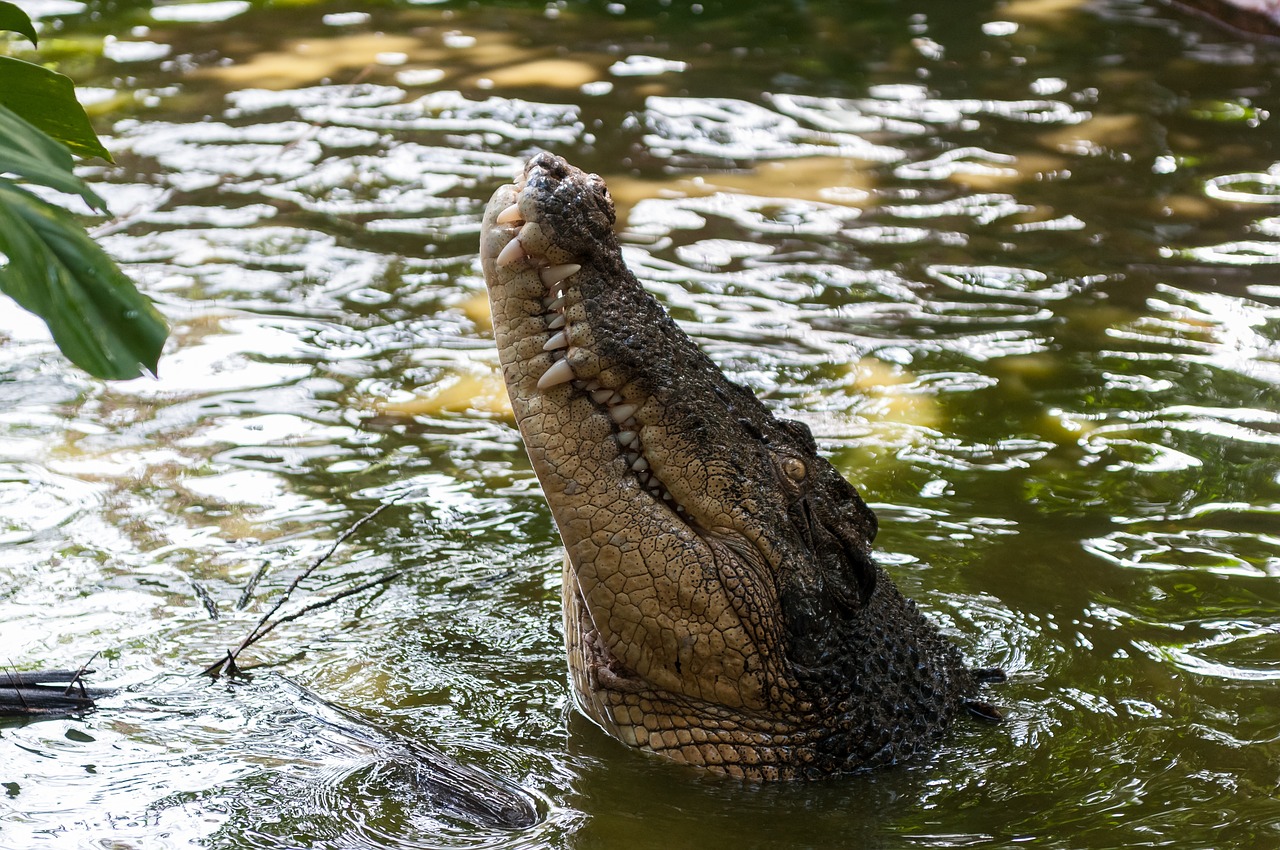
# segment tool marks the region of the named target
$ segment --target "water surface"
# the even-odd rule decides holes
[[[107,5],[22,0],[43,19],[45,55],[77,78],[117,163],[84,167],[118,218],[96,223],[103,243],[168,315],[175,331],[158,379],[103,385],[61,361],[36,320],[0,307],[0,648],[16,668],[75,667],[97,652],[97,682],[121,689],[87,717],[0,728],[0,845],[7,847],[881,847],[1256,848],[1280,843],[1280,161],[1276,143],[1280,54],[1155,5],[1132,2],[501,3]],[[708,777],[625,750],[569,711],[559,631],[559,544],[500,390],[475,248],[483,203],[531,153],[545,148],[606,177],[619,204],[628,262],[715,360],[780,413],[803,420],[880,514],[879,556],[895,579],[982,666],[1004,666],[1011,680],[988,694],[1009,716],[1002,727],[960,723],[935,755],[891,770],[816,785],[759,787]],[[424,800],[407,778],[315,720],[288,681],[355,712],[383,734],[430,744],[519,783],[540,798],[544,819],[528,831],[477,828]],[[197,672],[235,646],[289,584],[361,515],[399,496],[306,581],[287,611],[398,569],[402,577],[282,626],[244,655],[252,683],[208,685]]]

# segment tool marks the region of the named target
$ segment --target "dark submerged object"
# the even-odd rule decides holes
[[[878,521],[856,491],[820,454],[806,425],[774,417],[749,389],[729,381],[642,287],[625,265],[614,232],[615,208],[603,181],[548,153],[531,158],[516,183],[498,188],[484,215],[480,248],[504,378],[525,444],[566,548],[563,593],[566,638],[573,688],[580,709],[608,733],[631,746],[686,763],[753,779],[814,778],[896,762],[930,746],[960,712],[998,720],[997,710],[973,698],[992,672],[968,670],[955,646],[906,599],[870,555]]]
[[[379,728],[368,720],[323,698],[301,685],[282,676],[275,676],[292,696],[295,706],[339,737],[366,747],[375,754],[375,763],[391,767],[406,775],[410,785],[426,798],[430,809],[456,818],[477,827],[507,829],[525,829],[542,820],[538,800],[527,791],[499,776],[458,761],[431,745]]]
[[[409,785],[425,798],[426,807],[479,828],[525,829],[542,820],[537,798],[502,777],[460,762],[431,745],[385,731],[352,712],[342,708],[283,676],[272,676],[290,696],[295,707],[318,723],[331,737],[357,745],[373,755],[369,764],[397,770]],[[116,691],[85,686],[83,677],[95,671],[83,668],[75,670],[49,670],[30,672],[0,671],[0,716],[37,720],[83,713],[94,708],[96,700],[112,695]]]
[[[1229,29],[1248,34],[1263,37],[1269,40],[1280,40],[1280,3],[1275,0],[1163,0],[1167,4],[1203,17]]]

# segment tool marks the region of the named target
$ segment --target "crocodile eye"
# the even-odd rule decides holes
[[[805,464],[799,459],[792,457],[787,457],[782,460],[781,465],[783,471],[786,476],[793,481],[798,483],[804,481],[807,474],[807,469]]]

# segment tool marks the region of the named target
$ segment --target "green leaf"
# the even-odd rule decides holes
[[[0,267],[0,290],[46,321],[59,348],[71,361],[97,377],[124,380],[141,375],[143,368],[154,373],[168,331],[162,316],[69,214],[0,179],[0,251],[8,262]]]
[[[87,156],[98,156],[111,162],[110,154],[100,143],[83,108],[75,98],[73,83],[68,77],[37,65],[10,57],[0,56],[0,103],[68,147],[74,152]]]
[[[0,173],[7,172],[19,175],[29,181],[80,196],[93,208],[104,212],[108,211],[105,202],[72,172],[74,163],[68,149],[6,108],[0,105]]]
[[[37,44],[37,33],[29,16],[13,3],[0,0],[0,30],[7,30],[17,32],[30,40],[33,45]]]

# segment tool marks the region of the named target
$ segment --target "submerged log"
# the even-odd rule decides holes
[[[303,686],[283,676],[274,676],[293,697],[295,707],[321,724],[336,736],[369,749],[374,755],[374,764],[400,771],[422,797],[428,809],[450,815],[476,827],[518,830],[535,826],[542,818],[538,799],[524,788],[488,770],[460,762],[431,745],[381,728],[370,721],[321,697]]]
[[[431,745],[378,728],[368,720],[326,700],[302,686],[283,677],[275,675],[300,713],[314,719],[331,737],[358,746],[370,754],[368,764],[399,771],[406,783],[420,794],[424,808],[453,817],[477,827],[519,830],[536,825],[542,818],[538,798],[515,783],[485,769],[460,762]],[[82,668],[73,670],[0,671],[0,717],[18,717],[36,720],[81,713],[95,708],[95,701],[114,692],[108,689],[87,687],[82,679],[95,671]]]
[[[93,708],[96,700],[110,694],[110,689],[92,688],[85,685],[83,678],[94,670],[80,668],[73,670],[49,670],[22,672],[14,671],[0,671],[0,716],[52,717],[87,711]]]
[[[1280,39],[1280,0],[1164,0],[1172,5],[1195,13],[1235,30],[1274,39]]]

